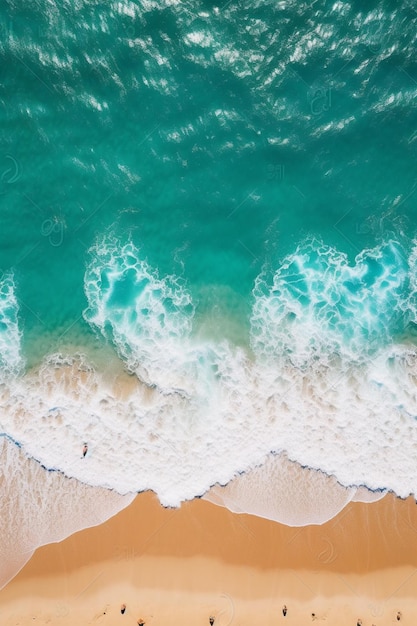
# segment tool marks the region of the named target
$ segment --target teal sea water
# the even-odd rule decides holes
[[[417,93],[417,12],[413,2],[271,2],[99,2],[78,0],[53,3],[4,1],[0,13],[0,337],[3,390],[1,431],[46,468],[57,469],[84,482],[129,493],[152,487],[167,506],[202,494],[214,483],[226,484],[236,474],[262,465],[270,451],[333,476],[345,487],[364,485],[374,490],[391,489],[402,497],[415,492],[414,461],[417,449],[416,360],[417,284],[416,219]],[[111,361],[140,383],[130,400],[113,394],[98,377]],[[73,367],[73,387],[57,382],[56,370]],[[78,461],[80,442],[87,439],[91,448],[84,464]]]
[[[346,254],[352,264],[357,253],[393,237],[406,255],[415,224],[415,160],[417,147],[415,98],[417,74],[414,56],[416,15],[411,4],[373,3],[365,10],[357,3],[253,3],[249,6],[231,3],[108,4],[76,2],[46,7],[41,1],[23,5],[7,1],[1,15],[1,216],[0,266],[4,273],[12,268],[17,283],[26,356],[43,354],[35,338],[70,328],[86,334],[90,332],[80,317],[87,304],[82,283],[89,249],[98,236],[109,233],[122,242],[132,240],[149,263],[163,274],[180,274],[186,280],[202,314],[217,308],[246,326],[254,281],[262,270],[276,271],[284,257],[311,234]]]

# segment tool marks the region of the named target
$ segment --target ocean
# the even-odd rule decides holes
[[[77,529],[96,524],[129,503],[137,492],[153,489],[163,505],[173,507],[196,497],[293,525],[326,522],[351,500],[373,501],[391,490],[401,498],[416,493],[417,417],[417,189],[416,166],[417,144],[417,10],[412,0],[360,2],[232,1],[98,2],[92,0],[4,2],[0,11],[0,302],[2,553],[18,553],[19,569],[37,546],[75,531],[68,518],[74,507]],[[33,523],[48,516],[48,528]]]

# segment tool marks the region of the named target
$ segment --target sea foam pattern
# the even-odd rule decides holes
[[[22,370],[24,363],[21,354],[21,330],[18,323],[19,307],[15,292],[16,291],[13,274],[9,272],[2,276],[0,280],[0,368],[1,376],[17,375]]]
[[[92,252],[84,283],[88,301],[85,318],[112,342],[132,375],[112,379],[96,370],[86,357],[49,356],[40,369],[12,382],[3,398],[3,427],[29,454],[46,465],[89,484],[115,489],[123,494],[152,488],[165,506],[177,506],[182,501],[205,493],[213,483],[227,484],[236,474],[262,466],[270,453],[286,453],[289,460],[333,475],[342,486],[364,485],[373,490],[391,490],[403,497],[416,492],[414,461],[417,450],[416,392],[417,360],[413,345],[388,340],[389,324],[394,320],[391,331],[399,332],[414,321],[414,252],[407,261],[394,244],[362,254],[355,267],[344,267],[341,254],[309,245],[284,261],[268,289],[265,277],[259,278],[254,290],[252,354],[225,341],[219,343],[197,339],[192,326],[193,303],[185,287],[176,278],[162,278],[141,259],[139,249],[104,240]],[[313,317],[324,308],[312,305],[311,286],[320,282],[320,266],[329,278],[330,291],[343,301],[333,317]],[[371,315],[377,280],[383,293],[378,302],[384,333],[379,346],[375,341],[371,354],[361,346],[362,333],[376,333],[377,317]],[[305,336],[299,356],[287,347],[300,334]],[[352,321],[342,323],[343,311],[353,311],[358,330],[352,333]],[[398,276],[391,277],[393,259],[402,260]],[[341,274],[355,286],[353,292],[335,278]],[[80,457],[81,442],[89,441],[88,458]],[[293,275],[297,286],[304,285],[302,299],[295,297]],[[318,291],[330,311],[329,290]],[[313,328],[322,343],[309,344]],[[290,313],[289,324],[281,323],[285,309]],[[331,343],[321,340],[331,329]],[[308,523],[308,519],[298,515],[296,523]],[[370,278],[366,269],[373,265],[374,277]]]
[[[366,250],[357,256],[354,265],[350,264],[346,255],[328,246],[313,241],[298,247],[295,253],[288,256],[274,275],[271,287],[263,276],[258,277],[254,291],[255,303],[252,318],[252,344],[255,351],[276,358],[291,358],[291,362],[299,366],[309,363],[316,357],[322,359],[336,355],[351,359],[365,359],[376,354],[380,349],[392,343],[393,338],[409,334],[411,325],[416,321],[417,292],[416,288],[417,268],[414,252],[407,258],[399,244],[392,241],[372,250]]]
[[[186,339],[190,334],[194,309],[190,295],[175,277],[159,278],[158,274],[140,259],[138,251],[132,243],[121,246],[114,240],[107,241],[103,240],[91,250],[93,261],[89,266],[84,279],[85,290],[89,303],[89,307],[84,314],[87,321],[98,328],[105,337],[113,342],[130,370],[135,372],[146,384],[157,384],[164,388],[181,384],[179,377],[182,373],[181,382],[186,385],[184,379],[187,356]],[[161,359],[165,365],[163,373],[159,370]]]

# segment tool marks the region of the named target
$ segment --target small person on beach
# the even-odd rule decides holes
[[[212,616],[209,617],[209,622],[210,626],[213,626],[215,620],[216,619]]]
[[[138,626],[144,626],[145,623],[143,619],[141,617],[137,622]]]
[[[315,613],[313,613],[311,614],[312,620],[316,620],[316,616]]]
[[[124,614],[126,610],[126,606],[127,605],[123,604],[122,603],[120,611],[122,615],[123,614]]]
[[[362,625],[362,621],[363,620],[359,619],[357,621],[357,626],[361,626]]]
[[[287,613],[287,608],[285,604],[282,609],[283,616],[285,617]]]
[[[84,443],[82,453],[83,453],[83,457],[85,457],[88,451],[88,444],[86,443]]]
[[[400,611],[398,611],[396,617],[397,621],[400,621],[401,620],[401,616],[402,616]]]

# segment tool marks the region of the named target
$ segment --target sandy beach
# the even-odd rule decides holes
[[[314,622],[341,625],[356,625],[359,618],[364,626],[380,626],[397,623],[397,611],[401,612],[400,624],[415,624],[417,616],[417,507],[413,499],[399,500],[390,495],[373,504],[351,503],[335,518],[324,525],[292,528],[252,516],[234,514],[203,500],[194,500],[177,509],[163,509],[153,493],[145,493],[138,496],[130,506],[102,525],[76,533],[62,542],[41,547],[24,568],[0,593],[0,622],[3,626],[34,624],[90,625],[136,625],[141,618],[146,624],[207,625],[212,615],[216,626],[285,623],[302,626]],[[285,618],[281,610],[285,604],[288,610]],[[123,603],[127,609],[121,613]]]

